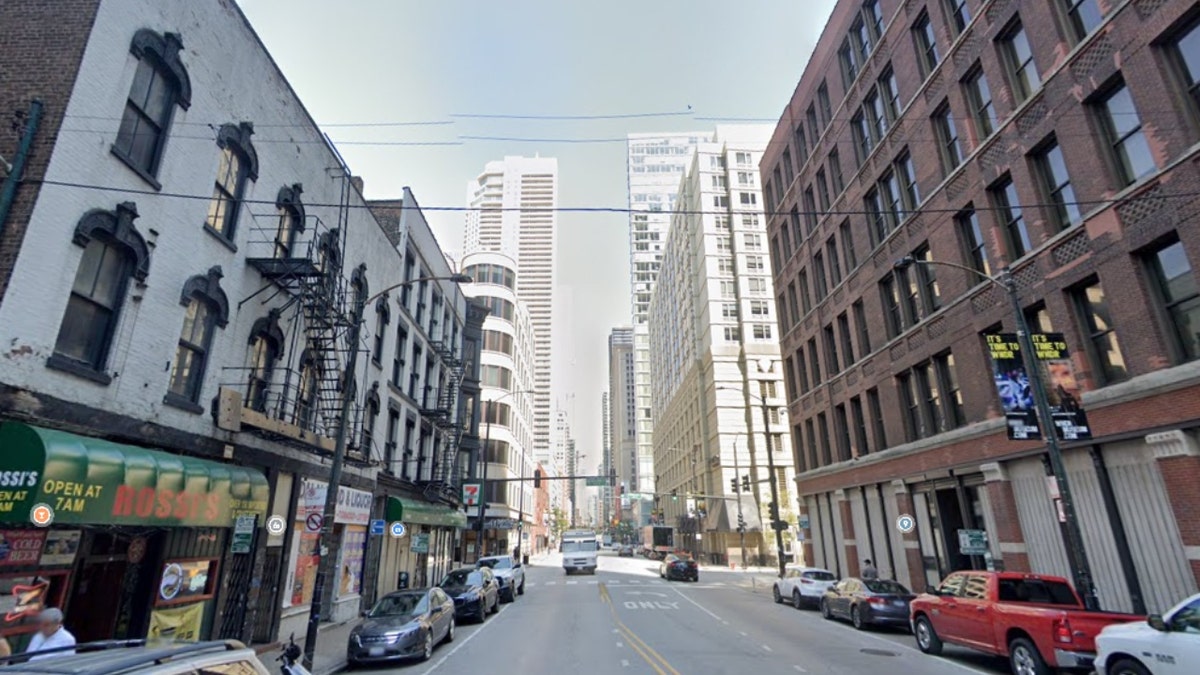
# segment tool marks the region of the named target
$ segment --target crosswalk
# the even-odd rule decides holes
[[[668,585],[668,582],[660,580],[651,580],[647,581],[633,580],[627,580],[623,581],[616,580],[604,582],[607,587],[634,586],[642,585],[649,586],[663,586]],[[583,584],[584,585],[594,586],[601,582],[594,579],[585,581],[573,580],[566,580],[561,583],[563,585],[570,586]],[[683,584],[683,588],[719,588],[727,586],[722,582],[715,582],[703,585]],[[559,581],[548,581],[541,584],[545,586],[555,586],[560,585]],[[526,587],[534,587],[539,584],[536,582],[527,582]]]

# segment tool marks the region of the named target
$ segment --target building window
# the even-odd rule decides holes
[[[891,339],[897,337],[904,329],[905,324],[900,302],[899,292],[895,276],[889,275],[879,282],[880,292],[888,338]]]
[[[757,233],[744,233],[743,237],[745,244],[746,250],[749,251],[757,252],[762,250],[762,235]]]
[[[888,445],[886,435],[886,429],[879,394],[877,389],[873,388],[866,391],[866,395],[872,430],[874,435],[875,447],[879,450],[887,449]]]
[[[769,302],[762,300],[750,300],[750,313],[752,317],[765,317],[769,316]]]
[[[304,429],[311,429],[314,421],[317,408],[321,375],[320,364],[315,353],[309,349],[303,353],[300,360],[301,366],[293,413],[293,424]]]
[[[790,148],[785,147],[782,156],[781,162],[785,178],[785,182],[780,185],[780,196],[786,193],[791,184],[794,180],[794,166],[792,160]]]
[[[1192,268],[1181,243],[1175,241],[1150,253],[1147,257],[1159,300],[1168,320],[1174,346],[1184,361],[1200,359],[1200,291]]]
[[[740,192],[739,197],[741,205],[745,206],[757,204],[757,194],[752,192]]]
[[[841,283],[842,275],[840,260],[837,250],[836,237],[830,237],[826,243],[826,253],[829,263],[832,286],[835,287]]]
[[[788,283],[787,298],[787,304],[790,313],[792,325],[799,322],[801,315],[797,292],[797,288],[795,282]]]
[[[817,88],[817,98],[821,113],[823,115],[822,126],[826,126],[831,122],[832,116],[831,103],[826,82],[824,79]]]
[[[407,342],[408,334],[403,322],[400,322],[397,329],[397,336],[395,349],[393,359],[391,379],[392,384],[399,389],[403,386],[402,374],[405,363],[404,356],[407,352]],[[510,352],[511,350],[511,336],[509,336],[491,331],[485,331],[484,339],[485,343],[484,349],[487,349],[488,340],[492,335],[509,338]]]
[[[857,52],[851,44],[848,37],[839,49],[838,54],[839,62],[844,88],[848,90],[857,76],[858,73]]]
[[[1177,35],[1171,44],[1169,50],[1177,72],[1189,95],[1191,104],[1195,112],[1200,112],[1200,65],[1200,21],[1193,21],[1185,30]]]
[[[817,301],[820,302],[824,300],[828,293],[828,288],[825,265],[822,252],[816,252],[813,257],[813,267],[815,271],[816,295]]]
[[[1001,34],[999,39],[1002,57],[1014,97],[1014,104],[1018,105],[1028,99],[1041,85],[1040,78],[1027,35],[1020,21],[1017,20]]]
[[[981,228],[978,216],[973,207],[969,207],[955,217],[966,256],[968,266],[984,275],[990,275],[990,268],[987,256],[986,245]],[[978,282],[979,278],[973,278],[968,282],[973,285]]]
[[[738,318],[738,308],[737,303],[728,302],[726,303],[722,303],[722,318],[725,320],[729,320],[736,321]]]
[[[376,304],[376,323],[373,344],[372,359],[377,365],[382,363],[382,359],[384,344],[384,338],[386,326],[390,323],[390,312],[386,296],[381,296]]]
[[[894,171],[889,171],[877,182],[884,209],[888,231],[895,228],[900,223],[904,216],[904,210],[899,181]]]
[[[296,243],[297,235],[305,229],[305,212],[299,198],[303,188],[298,183],[291,186],[286,186],[280,189],[276,199],[277,223],[274,244],[274,257],[280,259],[286,259],[298,256],[298,252],[293,250]]]
[[[894,72],[890,64],[878,79],[877,87],[883,106],[884,113],[889,122],[895,122],[899,116],[899,97],[898,88]]]
[[[247,393],[244,406],[262,412],[266,412],[269,392],[275,365],[282,352],[284,336],[278,325],[279,312],[273,309],[267,317],[258,319],[251,329],[250,340]]]
[[[859,348],[863,356],[868,354],[872,351],[872,347],[869,333],[869,329],[865,313],[865,308],[862,298],[852,303],[852,311],[857,329],[859,344]]]
[[[816,110],[815,103],[811,103],[806,110],[806,120],[810,132],[813,136],[814,145],[816,145],[823,132],[822,127],[818,119]]]
[[[874,142],[871,131],[868,119],[864,113],[860,111],[853,116],[851,120],[851,126],[854,143],[856,158],[860,166],[868,159],[874,146]]]
[[[877,42],[883,33],[883,15],[878,0],[865,0],[863,7],[863,15],[866,20],[867,26]]]
[[[836,443],[838,454],[838,461],[848,461],[851,457],[851,447],[850,434],[845,406],[840,404],[835,407],[834,419],[836,439]]]
[[[1058,0],[1064,12],[1069,33],[1074,42],[1078,42],[1082,40],[1099,26],[1104,17],[1104,13],[1099,6],[1098,0]]]
[[[885,240],[891,229],[891,224],[884,210],[880,193],[878,189],[871,189],[864,197],[864,209],[867,215],[870,236],[872,245],[877,246]]]
[[[940,154],[942,162],[944,175],[948,175],[962,163],[962,156],[957,132],[948,103],[943,103],[935,112],[932,117],[935,134],[938,141]]]
[[[819,216],[812,187],[810,185],[804,192],[805,221],[806,227],[806,236],[812,234],[815,230],[817,226]]]
[[[877,90],[873,88],[864,98],[863,106],[869,125],[870,135],[876,143],[882,141],[887,132],[889,120],[884,110],[882,101]]]
[[[796,168],[799,173],[808,157],[807,141],[803,123],[798,123],[794,131],[793,140],[796,151],[796,159],[797,163]],[[816,129],[809,126],[813,129],[813,133],[816,133]]]
[[[1034,154],[1034,163],[1047,200],[1051,206],[1051,219],[1060,231],[1077,224],[1083,219],[1074,194],[1062,152],[1055,138],[1052,138]]]
[[[954,36],[960,35],[971,21],[970,9],[966,0],[943,0],[949,24],[953,32]]]
[[[1098,106],[1101,121],[1112,159],[1116,166],[1119,178],[1124,186],[1131,184],[1155,170],[1155,165],[1135,106],[1129,89],[1121,82],[1108,91]]]
[[[830,439],[829,428],[826,415],[825,413],[819,413],[817,417],[818,425],[820,436],[820,441],[824,450],[824,464],[828,465],[833,463],[832,449]]]
[[[945,394],[943,398],[945,427],[943,430],[960,427],[966,424],[966,420],[960,387],[957,377],[955,360],[953,354],[948,351],[933,357],[933,363],[939,386]]]
[[[822,382],[822,378],[820,364],[820,358],[817,347],[816,338],[809,338],[807,345],[807,350],[809,358],[809,368],[812,378],[813,387],[819,386]]]
[[[866,421],[860,397],[852,397],[850,400],[850,408],[851,420],[854,434],[855,456],[863,456],[870,453],[867,431]]]
[[[138,213],[133,203],[125,202],[112,212],[97,210],[89,212],[76,225],[73,240],[83,250],[60,326],[53,355],[47,361],[48,366],[77,374],[107,384],[112,380],[104,371],[123,307],[130,278],[144,280],[148,274],[149,248],[132,224]]]
[[[718,272],[722,274],[733,274],[733,259],[730,257],[723,257],[718,258]]]
[[[1032,332],[1049,333],[1054,332],[1050,317],[1044,302],[1040,302],[1022,311],[1027,325]]]
[[[827,178],[824,167],[817,170],[816,178],[817,194],[819,201],[820,207],[822,211],[828,211],[830,204],[830,196]]]
[[[971,115],[976,127],[977,143],[981,143],[985,139],[991,136],[997,127],[998,122],[988,82],[980,64],[976,64],[964,79],[963,84],[967,100],[971,109]]]
[[[842,352],[847,366],[855,362],[855,356],[853,346],[853,341],[848,314],[844,312],[837,317],[838,331],[840,339]]]
[[[1078,312],[1082,330],[1088,341],[1088,352],[1097,385],[1110,384],[1128,379],[1128,374],[1113,323],[1111,311],[1104,291],[1097,280],[1072,292]]]
[[[995,215],[1003,229],[1008,250],[1010,263],[1024,256],[1032,249],[1032,245],[1015,186],[1010,176],[1006,175],[1000,182],[989,189],[990,194],[995,208]]]
[[[849,220],[842,223],[839,227],[839,233],[841,240],[842,250],[844,257],[846,269],[848,274],[857,267],[857,262],[852,232]]]
[[[825,349],[826,365],[826,370],[831,376],[841,371],[836,338],[833,324],[824,326],[823,332]]]
[[[829,173],[832,184],[834,196],[839,195],[843,192],[845,188],[842,170],[840,163],[840,156],[838,151],[835,147],[830,153],[828,159]]]
[[[800,388],[801,395],[806,394],[810,389],[807,364],[806,364],[804,348],[801,347],[797,349],[795,363],[796,367],[798,384]]]
[[[920,203],[919,188],[916,181],[914,167],[911,155],[906,151],[894,162],[895,172],[899,179],[904,209],[899,215],[901,221],[917,209]]]
[[[143,28],[136,33],[131,45],[131,52],[139,59],[125,106],[119,130],[112,151],[140,175],[158,187],[156,179],[175,105],[186,109],[190,106],[190,79],[179,57],[182,44],[177,34],[169,33],[162,35]]]
[[[373,437],[381,407],[380,398],[378,394],[378,382],[372,388],[366,401],[359,451],[366,457],[374,457]],[[390,469],[390,465],[384,468]]]
[[[916,264],[901,272],[903,284],[906,288],[906,307],[909,321],[914,325],[940,308],[940,291],[933,266],[926,264]],[[930,248],[926,243],[911,252],[911,257],[918,261],[932,261]]]
[[[213,335],[216,327],[226,327],[228,319],[228,301],[219,283],[222,275],[221,267],[212,267],[206,275],[192,277],[185,284],[180,304],[186,307],[183,325],[179,339],[166,401],[170,403],[182,403],[188,408],[199,402]]]
[[[765,271],[765,262],[763,256],[751,255],[746,255],[746,265],[748,272]]]
[[[768,341],[772,339],[772,329],[770,324],[753,324],[752,329],[753,339],[759,341]]]
[[[912,28],[921,73],[923,78],[927,78],[937,66],[940,61],[934,29],[927,11],[922,11]]]
[[[808,277],[807,270],[803,270],[798,274],[799,279],[801,300],[804,314],[808,314],[812,309],[812,304],[810,288]]]
[[[736,342],[740,340],[740,332],[738,326],[726,326],[723,328],[724,338],[725,342]]]
[[[861,62],[865,64],[873,47],[873,42],[871,30],[864,18],[861,16],[855,20],[850,29],[850,33],[854,48]]]
[[[218,168],[213,193],[205,223],[210,229],[231,243],[235,237],[237,216],[247,181],[257,179],[257,156],[250,141],[254,127],[244,121],[241,125],[224,124],[218,133],[217,142],[220,149]]]

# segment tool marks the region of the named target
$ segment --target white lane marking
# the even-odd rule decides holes
[[[672,589],[683,598],[703,611],[713,618],[719,621],[725,621],[711,611],[681,592],[678,588]]]
[[[507,611],[508,607],[501,607],[497,613],[497,617],[486,623],[460,641],[456,642],[454,648],[445,654],[436,662],[423,672],[422,675],[428,675],[445,663],[451,657],[477,636],[490,627],[496,624],[500,613]]]
[[[722,620],[722,623],[725,625],[730,625],[730,622],[725,620]]]
[[[793,668],[797,671],[801,673],[805,673],[809,672],[799,665],[794,665]]]
[[[579,582],[575,581],[566,581],[565,584],[568,585],[575,585]]]
[[[739,634],[743,637],[748,637],[748,633],[743,631],[739,631]]]
[[[623,648],[624,646],[623,642],[617,640],[616,645],[619,648]]]
[[[764,650],[769,652],[773,651],[770,646],[763,644],[765,645],[761,645]]]
[[[619,629],[614,628],[612,631],[614,634],[618,634],[620,633]]]
[[[621,662],[622,667],[628,668],[629,666],[629,661],[625,659],[622,659]]]
[[[632,580],[627,583],[634,584],[639,584],[643,582],[636,580]]]
[[[547,586],[552,586],[557,584],[558,583],[554,581],[545,582]]]
[[[596,585],[599,583],[598,580],[591,580],[586,583],[589,585]]]

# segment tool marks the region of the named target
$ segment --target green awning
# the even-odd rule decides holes
[[[33,507],[42,503],[53,510],[53,523],[232,527],[236,515],[266,515],[270,491],[265,475],[253,469],[115,443],[14,422],[0,422],[0,522],[29,523]]]
[[[464,512],[445,506],[421,501],[389,496],[386,508],[386,519],[390,522],[402,522],[406,524],[419,524],[463,528],[467,527],[467,518]]]

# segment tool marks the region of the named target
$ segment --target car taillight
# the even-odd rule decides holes
[[[802,584],[810,584],[815,583],[810,579],[806,578],[802,578],[801,581]]]
[[[878,605],[882,606],[887,604],[887,600],[885,598],[876,596],[868,597],[868,603],[872,605]]]
[[[1052,625],[1055,642],[1065,644],[1069,644],[1073,642],[1071,627],[1068,619],[1064,618],[1054,620]]]

